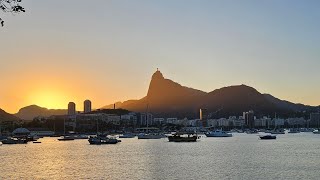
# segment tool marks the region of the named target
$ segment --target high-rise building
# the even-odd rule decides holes
[[[73,102],[69,102],[68,107],[68,115],[75,115],[76,113],[76,104]]]
[[[143,126],[149,126],[153,125],[153,115],[150,113],[141,113],[140,116],[140,125]]]
[[[250,110],[249,112],[244,112],[243,114],[246,126],[250,128],[254,128],[255,124],[254,119],[254,111]]]
[[[92,108],[91,110],[92,106],[91,108],[92,105],[90,100],[85,100],[84,103],[84,113],[85,113],[91,112]]]
[[[200,109],[200,119],[202,123],[203,128],[204,127],[207,127],[208,111],[207,109],[202,109],[204,108]]]

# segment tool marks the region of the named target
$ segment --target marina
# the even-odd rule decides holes
[[[55,179],[157,179],[225,179],[260,179],[318,179],[319,175],[318,168],[320,156],[318,149],[320,149],[319,134],[307,133],[302,132],[297,134],[284,134],[277,135],[277,140],[271,141],[262,141],[256,134],[236,133],[230,138],[207,138],[203,135],[196,143],[170,143],[167,138],[140,141],[137,137],[124,139],[115,145],[91,146],[87,140],[83,139],[71,141],[60,142],[54,137],[47,137],[39,139],[41,144],[30,143],[26,144],[8,145],[3,144],[0,148],[0,161],[6,165],[0,167],[0,179],[8,178],[13,179],[42,179],[48,177]],[[16,169],[21,169],[14,174],[10,173]],[[193,169],[188,167],[193,163]]]

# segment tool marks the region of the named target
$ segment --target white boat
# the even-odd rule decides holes
[[[230,133],[224,132],[226,131],[218,130],[214,130],[216,131],[211,131],[205,134],[207,137],[232,137],[232,134]]]
[[[138,139],[159,139],[163,138],[163,135],[162,134],[154,133],[142,133],[138,135]]]
[[[314,129],[313,134],[320,134],[320,130],[315,130]]]
[[[71,141],[76,140],[71,136],[63,136],[63,137],[58,139],[58,141]]]
[[[122,141],[115,139],[117,138],[113,138],[98,136],[95,137],[90,137],[89,140],[88,140],[91,145],[95,145],[108,144],[116,144]]]

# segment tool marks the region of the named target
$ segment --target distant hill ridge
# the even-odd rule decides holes
[[[238,85],[220,88],[210,92],[206,92],[199,90],[183,86],[178,83],[164,77],[158,69],[152,76],[147,94],[146,96],[138,100],[130,100],[122,102],[116,102],[116,108],[120,108],[138,112],[152,112],[155,116],[168,117],[178,117],[199,118],[199,108],[206,108],[213,117],[227,117],[231,115],[242,115],[242,112],[250,110],[254,110],[256,116],[268,115],[272,116],[276,113],[279,115],[286,115],[298,112],[309,112],[316,111],[318,107],[308,106],[301,104],[297,104],[287,101],[281,100],[269,94],[263,94],[257,91],[255,88],[244,85]],[[32,105],[20,109],[16,116],[25,120],[31,120],[35,117],[40,116],[62,115],[67,114],[67,109],[61,109],[59,110],[43,108],[36,105]],[[102,109],[113,109],[114,104],[110,104],[101,108]]]
[[[32,120],[36,117],[41,116],[48,117],[54,115],[63,115],[67,114],[67,110],[65,109],[49,109],[45,108],[35,105],[31,105],[20,109],[18,113],[17,113],[14,115],[24,120]]]
[[[152,76],[147,95],[139,100],[130,100],[123,102],[119,102],[115,103],[118,108],[129,109],[127,110],[142,112],[148,111],[158,115],[162,115],[180,117],[186,116],[193,117],[198,117],[198,110],[201,108],[206,108],[210,113],[216,113],[212,115],[219,117],[226,117],[230,115],[241,115],[243,111],[254,110],[257,115],[273,115],[275,112],[279,114],[287,114],[293,112],[311,110],[317,107],[307,106],[300,104],[295,104],[287,101],[283,101],[268,94],[262,94],[253,88],[245,85],[238,85],[220,88],[208,93],[181,85],[169,79],[165,79],[162,73],[158,69]],[[102,108],[112,108],[114,105],[107,105]]]
[[[4,111],[5,110],[0,109],[0,122],[7,121],[18,121],[21,120],[17,117]]]

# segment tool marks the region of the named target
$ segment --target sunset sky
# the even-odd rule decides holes
[[[69,101],[75,101],[78,110],[82,110],[84,99],[90,99],[95,109],[114,102],[140,98],[146,95],[151,76],[158,67],[165,77],[184,85],[208,92],[224,86],[244,84],[254,87],[262,93],[269,93],[281,99],[312,105],[320,105],[320,22],[320,1],[316,0],[270,0],[266,1],[248,0],[240,1],[232,0],[157,0],[98,0],[94,1],[82,0],[24,0],[22,4],[28,12],[17,15],[0,13],[0,17],[5,20],[5,26],[0,29],[0,108],[14,114],[22,107],[33,104],[49,108],[66,108]]]

